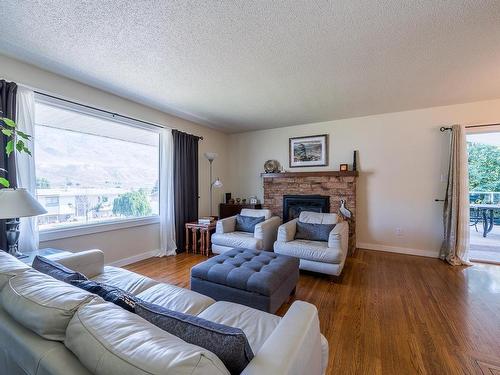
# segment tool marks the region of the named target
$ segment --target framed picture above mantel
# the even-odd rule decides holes
[[[298,137],[289,138],[289,168],[327,166],[328,164],[328,134],[319,135]]]

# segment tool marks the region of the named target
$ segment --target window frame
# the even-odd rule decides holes
[[[160,220],[159,216],[150,216],[148,217],[124,219],[120,220],[82,225],[76,225],[71,227],[51,229],[38,232],[39,234],[40,242],[43,242],[61,239],[88,235],[105,232],[149,225],[159,224]]]
[[[45,207],[55,207],[59,206],[60,200],[59,201],[59,196],[46,196],[45,199],[45,204],[44,202]],[[51,201],[49,204],[49,200],[51,200],[54,199],[54,202]]]
[[[106,232],[111,231],[136,227],[159,224],[160,222],[160,213],[148,216],[136,218],[118,219],[102,222],[42,230],[39,231],[39,240],[42,242]],[[35,104],[40,103],[45,104],[86,115],[100,118],[130,127],[143,129],[158,134],[158,156],[159,162],[158,177],[159,185],[161,180],[161,135],[162,127],[148,124],[129,118],[103,111],[80,104],[37,93],[35,93]],[[35,155],[35,169],[36,171],[36,153]],[[159,206],[161,210],[161,202]],[[161,200],[161,195],[158,199]]]

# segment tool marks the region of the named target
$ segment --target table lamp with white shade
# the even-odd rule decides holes
[[[212,177],[212,164],[215,159],[218,155],[217,153],[211,152],[207,152],[205,153],[204,154],[205,158],[209,161],[210,165],[210,187],[209,191],[210,197],[210,216],[212,216],[212,196],[213,188],[220,188],[224,186],[218,176],[213,182]]]
[[[7,249],[9,253],[19,258],[27,257],[18,251],[18,242],[20,233],[19,228],[20,223],[18,218],[25,217],[29,217],[41,215],[47,213],[45,209],[26,189],[22,188],[13,189],[7,188],[9,189],[0,189],[0,219],[6,219],[6,233],[8,249]]]

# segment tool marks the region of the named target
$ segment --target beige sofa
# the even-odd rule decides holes
[[[274,248],[275,253],[296,257],[300,259],[300,269],[336,276],[340,275],[345,263],[348,251],[349,231],[349,227],[347,221],[340,221],[337,214],[327,213],[318,213],[304,211],[300,213],[299,218],[290,221],[280,226]],[[336,224],[329,236],[328,241],[316,241],[300,239],[295,239],[297,220],[303,223],[324,224]]]
[[[76,287],[59,281],[32,269],[10,255],[0,251],[0,369],[1,374],[74,375],[100,374],[104,375],[161,374],[229,374],[220,360],[210,351],[188,343],[160,329],[141,318]],[[237,304],[226,302],[216,302],[210,298],[189,290],[156,281],[120,268],[104,266],[103,253],[97,249],[52,259],[84,274],[91,279],[117,286],[147,301],[174,310],[198,316],[219,323],[241,328],[245,332],[255,356],[243,373],[251,375],[274,374],[324,374],[328,358],[328,343],[320,333],[317,311],[313,305],[299,301],[294,302],[283,318]]]
[[[235,230],[236,224],[236,216],[225,218],[217,221],[216,227],[216,231],[211,238],[213,254],[220,254],[235,248],[240,248],[262,250],[272,251],[274,242],[276,238],[278,228],[281,223],[281,219],[276,216],[273,217],[270,209],[242,209],[241,215],[256,217],[264,217],[265,221],[256,225],[253,233],[244,232]]]

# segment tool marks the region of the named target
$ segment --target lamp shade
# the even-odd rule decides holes
[[[47,213],[46,209],[25,189],[19,188],[17,189],[0,189],[0,219],[10,219],[15,218],[36,216]]]
[[[205,152],[204,154],[205,158],[211,162],[215,159],[217,158],[218,154],[214,152]]]

